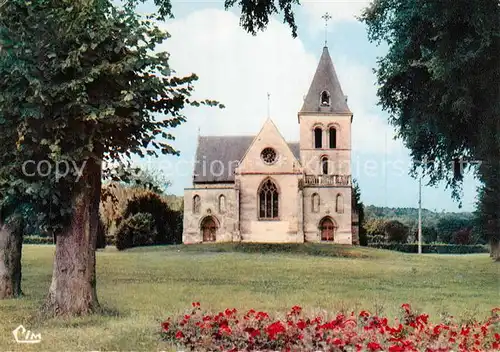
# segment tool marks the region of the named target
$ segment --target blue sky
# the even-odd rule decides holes
[[[369,42],[365,26],[354,18],[369,1],[302,1],[302,6],[296,8],[298,38],[292,38],[290,29],[278,18],[272,20],[266,31],[251,36],[240,27],[238,9],[224,11],[223,1],[173,1],[174,18],[160,25],[173,36],[162,46],[171,54],[171,65],[180,75],[194,72],[200,77],[195,86],[195,97],[215,99],[226,105],[225,109],[208,108],[186,109],[188,122],[172,131],[177,139],[172,143],[181,153],[181,157],[163,156],[158,159],[137,160],[137,164],[159,170],[173,183],[170,192],[181,196],[184,188],[191,185],[192,166],[198,133],[205,135],[256,135],[267,117],[267,93],[271,93],[270,116],[288,141],[298,140],[297,113],[307,92],[325,41],[324,21],[320,18],[327,10],[332,16],[327,30],[328,47],[344,92],[348,97],[348,104],[354,115],[352,130],[352,173],[360,184],[363,203],[370,205],[397,207],[416,207],[418,203],[418,181],[408,175],[410,162],[409,154],[400,141],[395,141],[393,128],[387,124],[387,115],[377,105],[375,74],[371,70],[376,67],[377,56],[384,55],[385,49]],[[462,210],[451,198],[451,192],[442,185],[436,188],[424,187],[422,193],[423,207],[431,210],[460,211],[473,211],[478,183],[470,174],[465,178]],[[140,9],[148,13],[153,7],[148,3]]]

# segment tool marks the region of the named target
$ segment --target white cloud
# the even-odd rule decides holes
[[[195,84],[196,97],[216,99],[226,105],[226,109],[207,108],[190,110],[188,123],[195,132],[199,126],[203,135],[256,134],[267,117],[267,91],[271,94],[271,117],[287,140],[298,140],[299,128],[297,121],[297,113],[307,92],[317,65],[321,48],[315,53],[307,53],[300,39],[291,39],[288,26],[272,20],[267,30],[256,36],[248,35],[239,25],[239,18],[233,13],[215,9],[207,9],[190,14],[185,18],[173,21],[167,27],[172,36],[164,46],[171,54],[172,67],[180,74],[197,73],[201,79]],[[391,142],[392,130],[374,109],[376,102],[375,78],[370,68],[356,64],[346,57],[342,57],[337,60],[333,58],[345,94],[349,96],[349,105],[355,116],[353,127],[354,149],[385,152],[385,136],[388,135],[388,147],[391,151],[399,146]]]
[[[191,111],[194,121],[201,129],[202,134],[256,134],[267,117],[267,92],[271,93],[271,116],[283,134],[288,139],[298,139],[297,113],[300,108],[316,66],[315,56],[307,53],[301,41],[290,36],[288,27],[273,20],[266,31],[254,36],[247,34],[239,25],[239,19],[234,13],[212,9],[208,9],[193,13],[185,18],[171,22],[167,27],[172,36],[165,44],[166,49],[172,54],[171,60],[172,66],[180,75],[194,72],[199,76],[199,80],[195,85],[197,98],[209,98],[218,100],[227,106],[225,110],[209,109]]]

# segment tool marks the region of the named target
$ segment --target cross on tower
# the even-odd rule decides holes
[[[268,98],[267,105],[267,113],[269,119],[270,117],[270,99],[271,95],[268,91],[267,96],[267,100]]]
[[[325,48],[327,45],[327,35],[328,21],[332,18],[330,14],[327,11],[321,18],[325,20]]]

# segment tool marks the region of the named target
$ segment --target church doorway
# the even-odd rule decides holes
[[[203,240],[203,242],[215,242],[216,240],[217,224],[213,217],[211,216],[207,216],[209,217],[204,218],[201,224],[201,229]]]
[[[334,239],[335,226],[331,218],[327,217],[320,222],[321,237],[321,241],[333,241]]]

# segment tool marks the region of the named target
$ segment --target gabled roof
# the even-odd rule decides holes
[[[351,113],[346,101],[346,97],[342,90],[337,76],[327,47],[325,46],[312,82],[302,107],[299,113],[313,113],[317,112],[332,113]],[[330,106],[321,106],[320,101],[321,94],[324,90],[330,93]]]
[[[198,136],[198,145],[196,153],[196,162],[194,168],[193,183],[230,183],[234,182],[234,171],[250,146],[256,136]],[[298,142],[287,143],[295,157],[300,161],[300,147]]]

